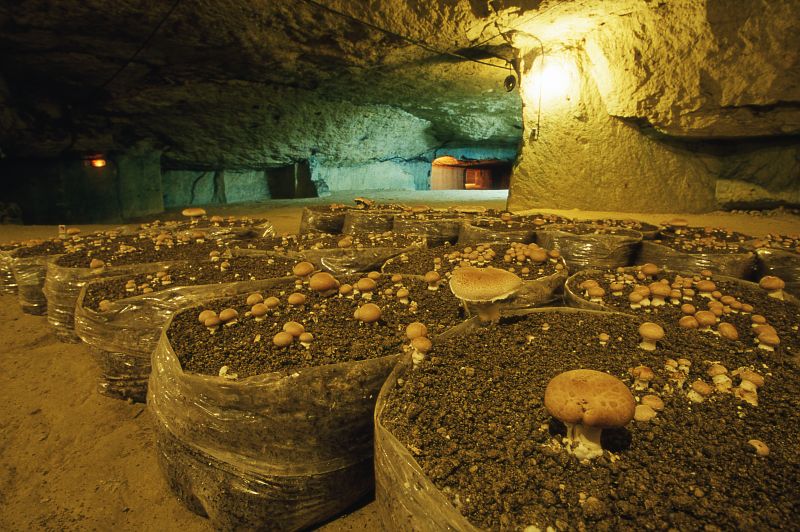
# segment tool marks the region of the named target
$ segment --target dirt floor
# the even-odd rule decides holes
[[[95,388],[99,371],[84,345],[60,344],[49,328],[45,318],[22,314],[14,296],[0,296],[0,477],[0,531],[30,530],[203,531],[212,529],[206,520],[187,511],[169,492],[157,466],[150,420],[144,404],[130,404],[100,395]],[[727,227],[756,236],[771,232],[788,234],[800,233],[800,217],[780,211],[767,216],[738,213],[713,213],[701,215],[680,215],[694,225]],[[349,202],[354,195],[340,194],[334,197],[315,200],[288,200],[208,209],[211,213],[267,215],[280,233],[297,232],[303,205],[330,201]],[[505,203],[504,192],[436,192],[370,194],[381,201],[400,201],[437,207],[458,203],[480,204],[501,209]],[[320,528],[327,531],[380,530],[374,502]],[[54,226],[0,226],[0,242],[56,235]],[[655,223],[677,216],[669,214],[630,214],[543,210],[577,218],[610,217],[632,217]],[[80,226],[88,231],[106,226]],[[174,212],[161,218],[180,216]]]

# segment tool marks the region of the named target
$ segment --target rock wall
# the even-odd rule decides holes
[[[540,92],[537,77],[541,71],[535,53],[529,53],[522,66],[523,121],[525,129],[525,141],[513,173],[509,196],[509,208],[517,210],[539,207],[616,210],[626,212],[670,212],[676,209],[687,212],[701,212],[715,208],[715,177],[698,157],[659,139],[643,134],[639,127],[609,115],[601,97],[598,86],[590,72],[590,63],[586,54],[579,50],[564,50],[557,54],[552,50],[546,58],[554,75],[562,76],[562,88],[550,95],[544,86],[539,113]]]
[[[517,40],[522,53],[523,147],[513,175],[509,203],[513,208],[554,207],[659,212],[695,212],[712,210],[720,206],[796,203],[800,186],[798,157],[800,120],[800,2],[792,0],[641,2],[634,1],[599,4],[588,2],[565,5],[524,28]],[[548,95],[546,84],[540,113],[538,80],[544,74],[539,58],[544,47],[544,66],[564,60],[570,75],[563,92]],[[532,35],[543,36],[540,44]]]
[[[267,199],[271,197],[265,170],[232,170],[228,169],[216,170],[179,170],[172,169],[163,171],[162,179],[163,187],[163,203],[165,208],[173,208],[191,205],[199,205],[246,202]]]

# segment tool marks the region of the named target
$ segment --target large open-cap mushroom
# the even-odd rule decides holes
[[[190,207],[182,210],[182,215],[189,217],[194,220],[199,217],[206,215],[206,211],[199,207]]]
[[[603,455],[600,440],[602,429],[623,427],[634,418],[636,404],[635,399],[626,385],[614,376],[598,371],[586,369],[578,369],[564,372],[554,377],[547,385],[544,397],[544,404],[549,413],[566,425],[567,431],[565,442],[569,451],[581,460],[595,458]]]
[[[499,317],[499,308],[497,302],[507,299],[516,294],[523,285],[523,280],[509,271],[492,267],[480,268],[465,266],[454,269],[449,282],[451,292],[464,303],[468,311],[471,304],[477,309],[478,315],[482,321],[497,321]]]
[[[777,299],[784,300],[783,291],[786,283],[778,277],[769,275],[761,278],[758,285],[763,289],[768,291],[768,295]]]

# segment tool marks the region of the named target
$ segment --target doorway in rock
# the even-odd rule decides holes
[[[464,159],[460,160],[450,156],[442,156],[433,160],[431,170],[431,190],[501,190],[508,189],[512,170],[512,162],[495,159],[486,159],[474,160]]]

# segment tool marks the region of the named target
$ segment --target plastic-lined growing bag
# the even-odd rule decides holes
[[[74,322],[76,335],[92,348],[92,353],[102,369],[98,387],[101,393],[116,398],[144,401],[146,397],[147,383],[150,373],[150,358],[157,344],[165,325],[175,312],[184,307],[195,305],[204,300],[247,293],[270,287],[288,278],[277,278],[233,283],[176,287],[111,302],[106,311],[94,311],[83,304],[90,282],[82,286],[75,310]]]
[[[438,247],[448,243],[453,244],[458,240],[462,222],[464,221],[465,217],[456,213],[420,213],[399,215],[395,217],[393,225],[393,232],[400,234],[425,238],[428,247]]]
[[[193,511],[208,516],[215,528],[226,530],[243,529],[296,530],[305,528],[339,514],[371,491],[373,485],[372,464],[372,415],[378,391],[400,355],[300,369],[288,375],[283,372],[262,374],[235,381],[184,372],[169,342],[165,329],[152,358],[153,366],[148,395],[149,408],[155,419],[159,460],[171,488]]]
[[[29,257],[16,257],[12,259],[11,267],[18,290],[19,305],[24,313],[36,315],[45,315],[47,311],[47,301],[42,289],[45,281],[48,260],[51,256],[44,255]]]
[[[76,343],[80,341],[79,337],[74,331],[74,316],[77,302],[84,285],[91,280],[122,275],[132,275],[159,271],[181,263],[177,261],[146,263],[93,269],[89,268],[67,267],[56,265],[56,258],[51,258],[47,263],[47,271],[43,291],[47,301],[47,313],[49,325],[53,328],[58,339],[64,342]]]
[[[780,278],[786,283],[785,290],[795,296],[800,298],[800,254],[795,253],[783,250],[767,248],[758,248],[756,252],[758,260],[758,267],[759,277],[767,275],[776,276]]]
[[[401,248],[397,247],[367,247],[359,248],[355,247],[305,250],[295,253],[299,258],[312,262],[318,267],[335,274],[345,274],[378,270],[389,259],[403,253],[409,253],[425,247],[425,242],[421,241],[420,243]]]
[[[415,530],[423,531],[434,530],[477,531],[481,529],[472,524],[459,511],[453,503],[453,494],[440,490],[423,470],[407,447],[383,424],[382,419],[390,393],[414,368],[411,355],[405,355],[399,361],[381,389],[375,408],[375,459],[376,501],[383,526],[387,530]],[[565,308],[553,309],[534,309],[508,312],[504,316],[524,316],[534,313],[553,314],[552,322],[558,321],[559,314],[583,314],[589,317],[597,313]],[[439,337],[438,341],[456,336],[465,336],[481,328],[478,320],[472,319],[452,328]],[[638,321],[620,314],[620,319],[629,320],[632,325]],[[479,396],[469,400],[480,401]],[[450,413],[442,412],[442,416],[446,417]]]
[[[363,233],[378,233],[392,230],[395,215],[402,212],[398,210],[378,209],[355,210],[350,210],[346,213],[342,229],[342,233],[346,234]]]
[[[648,241],[644,241],[635,264],[653,263],[660,267],[676,271],[684,271],[697,272],[706,269],[718,274],[743,279],[752,278],[755,274],[757,266],[756,254],[752,252],[738,253],[696,253],[692,254],[679,251],[665,245]]]
[[[11,255],[11,251],[4,251],[0,250],[0,294],[17,294],[17,284],[12,269],[13,259]]]
[[[345,216],[352,208],[344,206],[336,207],[332,205],[327,205],[323,206],[317,206],[305,207],[302,212],[299,232],[302,234],[318,232],[320,233],[337,234],[341,233],[345,222]]]
[[[498,218],[477,218],[471,221],[466,221],[462,223],[459,233],[458,244],[467,244],[487,242],[516,242],[527,243],[534,242],[536,238],[536,228],[532,225],[524,222],[512,221],[503,221]]]
[[[558,249],[572,272],[587,268],[612,268],[632,265],[642,240],[642,236],[640,232],[623,229],[615,229],[611,232],[607,229],[581,224],[572,225],[537,231],[536,242],[545,249]]]

